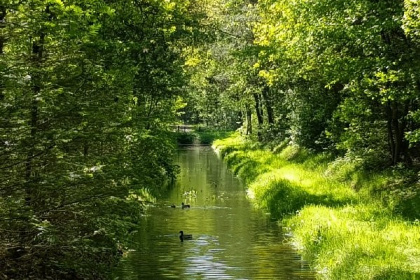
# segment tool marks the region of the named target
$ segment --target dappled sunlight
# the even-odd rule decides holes
[[[256,206],[268,210],[274,218],[288,217],[282,222],[291,233],[291,243],[311,260],[320,277],[324,279],[416,279],[415,276],[420,275],[420,230],[418,222],[413,223],[402,220],[393,214],[391,207],[384,207],[380,201],[372,199],[368,189],[386,184],[386,178],[382,175],[366,175],[357,173],[357,163],[343,160],[331,163],[327,162],[328,156],[311,156],[307,153],[302,156],[296,147],[286,149],[275,154],[265,150],[261,151],[249,150],[245,147],[236,147],[234,168],[239,175],[243,173],[248,183],[248,196]],[[296,158],[305,159],[303,162],[295,163]],[[242,163],[253,161],[253,166]],[[229,140],[225,140],[224,144],[230,146]],[[241,168],[248,167],[246,172]]]
[[[285,179],[286,179],[293,182],[302,183],[302,181],[297,175],[290,172],[284,172],[282,177]]]
[[[334,209],[321,206],[307,206],[295,216],[286,219],[285,223],[294,233],[294,239],[301,249],[311,258],[318,257],[317,269],[327,275],[328,279],[341,275],[341,279],[380,279],[378,272],[393,275],[394,279],[410,279],[407,275],[399,277],[397,272],[405,271],[420,273],[420,229],[418,225],[405,222],[395,218],[390,218],[386,212],[382,211],[375,205],[357,205]],[[370,269],[372,266],[380,269]]]

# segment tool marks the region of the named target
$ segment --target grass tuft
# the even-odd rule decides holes
[[[307,206],[296,215],[288,218],[282,222],[293,232],[293,242],[314,265],[315,270],[320,274],[322,279],[417,279],[420,272],[420,232],[419,225],[403,221],[396,217],[388,210],[384,209],[381,205],[372,203],[368,205],[363,204],[332,208],[323,206]]]

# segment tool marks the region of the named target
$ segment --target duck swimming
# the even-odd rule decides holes
[[[169,207],[174,208],[175,208],[177,207],[173,204]]]
[[[180,233],[180,236],[179,237],[181,242],[183,242],[185,240],[192,240],[192,235],[190,234],[184,234],[183,231],[178,232]]]
[[[190,205],[188,204],[184,204],[184,202],[182,202],[182,209],[186,208],[190,208]]]

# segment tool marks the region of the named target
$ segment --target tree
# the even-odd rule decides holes
[[[301,1],[289,2],[288,1],[260,1],[261,22],[255,29],[258,44],[266,48],[260,56],[261,75],[269,81],[274,81],[290,93],[292,98],[284,104],[290,108],[290,120],[298,126],[291,127],[291,136],[300,144],[311,147],[310,140],[321,139],[320,143],[327,143],[319,137],[324,134],[336,143],[337,147],[347,152],[373,159],[375,154],[381,154],[384,147],[388,146],[389,163],[395,164],[401,161],[410,162],[411,158],[407,140],[404,135],[413,129],[413,123],[409,124],[407,118],[412,110],[417,107],[416,71],[409,62],[415,59],[416,46],[404,34],[402,27],[403,5],[402,1],[355,1],[351,2],[331,0],[313,2]],[[373,124],[378,133],[369,133]],[[365,104],[354,108],[354,104]],[[325,134],[322,129],[329,126]],[[319,127],[314,130],[304,130],[310,128]],[[323,100],[326,96],[328,103]]]
[[[177,101],[184,79],[180,49],[198,28],[198,14],[186,14],[189,8],[198,3],[181,1],[165,2],[157,1],[38,0],[34,1],[3,1],[0,7],[1,24],[0,131],[1,162],[0,169],[0,227],[1,245],[0,255],[1,277],[18,278],[103,279],[117,261],[131,230],[136,226],[142,210],[142,193],[160,186],[166,179],[175,176],[176,169],[170,162],[174,145],[170,137],[169,128],[176,116]]]

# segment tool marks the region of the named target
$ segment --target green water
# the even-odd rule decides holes
[[[156,205],[149,208],[135,237],[132,249],[123,260],[115,272],[115,279],[288,279],[315,279],[314,274],[309,269],[307,265],[285,240],[282,230],[267,214],[253,208],[246,196],[244,186],[227,168],[210,147],[192,146],[179,149],[175,161],[181,168],[175,187],[168,193],[159,197]],[[180,242],[179,235],[180,230],[193,235],[193,239]],[[181,209],[182,202],[192,205],[190,209]],[[171,208],[170,204],[175,204],[177,208]]]

